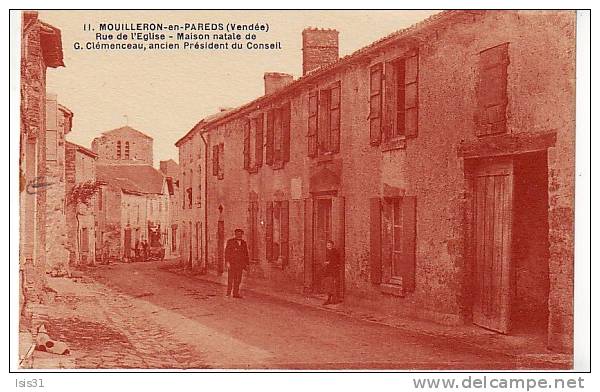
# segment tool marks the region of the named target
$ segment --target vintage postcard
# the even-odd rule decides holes
[[[19,369],[148,370],[571,370],[574,366],[574,254],[577,12],[568,10],[178,11],[12,10],[13,42],[18,48],[20,101],[19,146],[19,261],[11,260],[11,273],[19,275]],[[17,138],[17,124],[12,124],[11,137]]]

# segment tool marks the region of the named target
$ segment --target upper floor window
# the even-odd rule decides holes
[[[340,144],[340,117],[341,85],[339,81],[334,83],[326,88],[319,91],[313,91],[309,93],[308,151],[308,155],[313,157],[319,155],[324,155],[339,152]]]
[[[267,165],[271,165],[275,169],[283,167],[284,163],[289,161],[290,157],[290,140],[291,118],[291,104],[288,102],[279,107],[270,109],[267,113],[266,136],[266,148],[265,161]]]
[[[224,143],[220,143],[213,146],[212,155],[213,176],[217,176],[218,179],[224,179]]]
[[[126,141],[125,144],[124,154],[125,158],[123,159],[129,160],[130,158],[130,146],[129,141]]]
[[[370,110],[369,114],[370,124],[370,143],[377,146],[382,142],[387,142],[406,137],[416,137],[418,129],[418,55],[415,51],[411,51],[403,57],[383,63],[378,63],[370,68]]]
[[[264,114],[260,113],[259,115],[251,119],[247,119],[244,124],[244,168],[249,171],[254,172],[260,167],[262,166],[263,161],[264,139]]]
[[[121,159],[122,155],[121,146],[121,141],[117,141],[116,146],[116,151],[117,159]]]
[[[508,102],[507,93],[507,71],[509,62],[508,51],[508,42],[480,52],[479,63],[479,77],[477,89],[478,104],[476,132],[477,136],[482,136],[502,133],[506,133],[506,107]]]

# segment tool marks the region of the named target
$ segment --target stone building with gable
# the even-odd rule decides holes
[[[148,135],[129,126],[124,126],[119,128],[103,132],[99,137],[95,138],[92,142],[92,149],[98,156],[98,164],[105,165],[111,164],[118,165],[131,165],[136,164],[153,166],[153,139]]]

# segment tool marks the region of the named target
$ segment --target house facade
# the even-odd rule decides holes
[[[303,32],[303,76],[295,82],[281,74],[265,74],[265,95],[222,116],[199,123],[197,133],[207,140],[207,268],[218,273],[224,271],[223,245],[236,227],[244,228],[251,255],[250,275],[292,291],[319,292],[326,240],[333,240],[344,257],[343,294],[347,302],[367,303],[387,313],[411,315],[447,324],[469,323],[507,334],[536,333],[554,350],[572,351],[573,325],[573,247],[575,95],[575,12],[447,11],[384,38],[339,60],[335,30],[308,29]],[[183,143],[178,141],[181,161],[192,144]],[[276,87],[267,85],[275,75]]]
[[[21,98],[19,167],[20,171],[19,202],[20,207],[19,250],[19,264],[21,288],[20,305],[23,310],[24,294],[27,290],[27,299],[35,301],[40,294],[45,282],[46,260],[46,195],[47,187],[37,186],[41,183],[45,183],[46,165],[46,68],[64,67],[61,34],[60,30],[38,19],[38,13],[33,11],[24,11],[22,15],[21,36],[21,77],[20,86]]]
[[[58,103],[56,95],[48,93],[46,100],[46,180],[49,185],[46,192],[46,256],[47,260],[46,267],[46,272],[60,274],[69,273],[69,244],[66,225],[66,192],[65,165],[65,137],[71,130],[73,114],[69,109]]]
[[[69,265],[85,265],[94,264],[96,259],[96,244],[97,240],[96,229],[96,203],[98,203],[98,196],[94,195],[85,203],[72,200],[70,196],[74,190],[85,184],[91,185],[96,183],[96,164],[97,154],[87,148],[71,142],[66,142],[65,163],[66,193],[67,197],[66,212],[66,223],[69,246]]]
[[[165,177],[167,185],[167,189],[169,201],[168,206],[168,219],[169,225],[166,229],[166,242],[165,244],[168,249],[167,251],[171,257],[175,257],[179,255],[180,237],[180,232],[179,227],[180,223],[180,211],[181,195],[179,178],[180,174],[180,169],[179,164],[172,159],[164,161],[160,161],[159,169]]]

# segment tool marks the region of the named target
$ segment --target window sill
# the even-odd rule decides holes
[[[385,294],[398,297],[404,297],[404,291],[401,283],[394,281],[393,282],[380,284],[379,288],[382,293]]]
[[[328,153],[324,153],[316,157],[315,158],[318,164],[325,163],[333,161],[337,153],[329,152]]]
[[[273,162],[272,166],[271,166],[273,170],[279,170],[283,168],[285,164],[284,163],[283,161],[277,161]]]
[[[381,149],[383,152],[388,151],[403,149],[406,149],[406,138],[404,137],[399,137],[401,138],[396,138],[385,142],[381,144]]]

